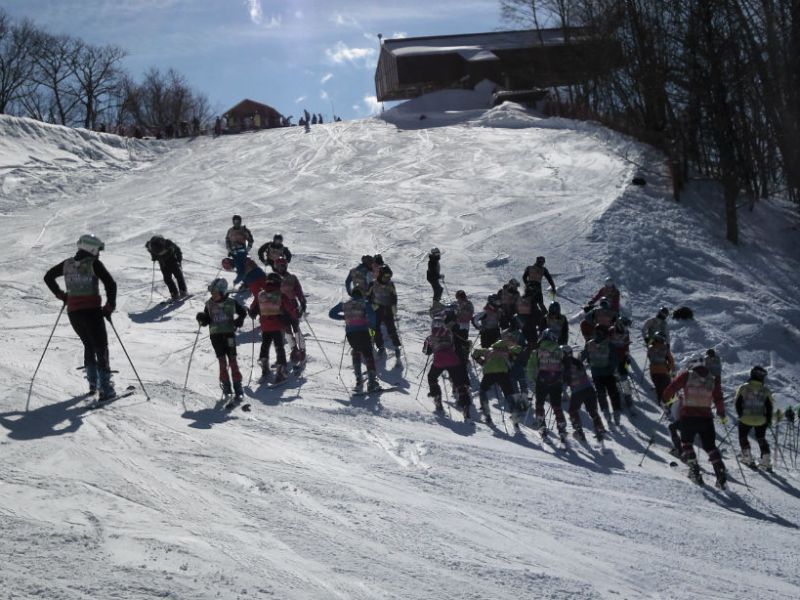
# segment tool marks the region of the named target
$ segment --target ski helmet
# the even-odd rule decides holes
[[[232,223],[235,225],[241,224],[242,220],[242,218],[240,215],[236,214],[232,216]]]
[[[665,319],[669,316],[669,308],[665,306],[662,306],[659,310],[658,315],[656,315],[660,318]]]
[[[273,238],[273,242],[281,242],[281,244],[283,240],[283,236],[280,234],[275,234]]]
[[[513,288],[515,289],[519,288],[519,281],[515,278],[513,278],[509,280],[508,285]]]
[[[378,275],[379,281],[386,282],[390,280],[393,274],[391,269],[386,265],[380,267]]]
[[[569,345],[561,345],[560,348],[564,355],[567,356],[571,356],[573,353],[573,348]]]
[[[433,247],[432,249],[431,247],[430,254],[432,256],[439,257],[441,254],[440,249],[439,251],[438,247]]]
[[[610,305],[608,300],[606,297],[602,297],[599,302],[599,306],[604,309],[608,309]]]
[[[355,299],[359,299],[363,298],[363,290],[359,287],[353,287],[350,293],[351,298]]]
[[[762,382],[764,381],[767,375],[767,372],[765,368],[759,365],[756,365],[751,369],[750,374],[750,379]]]
[[[370,267],[374,261],[374,258],[370,255],[362,255],[361,259],[361,263],[365,266]]]
[[[704,356],[698,354],[691,357],[687,364],[687,370],[693,370],[700,367],[706,367],[705,358]]]
[[[226,271],[233,271],[235,267],[233,259],[229,257],[226,257],[222,259],[221,264],[222,268]]]
[[[610,277],[609,277],[605,279],[605,287],[610,288],[614,287],[614,280]]]
[[[385,263],[381,254],[375,254],[373,258],[375,264],[379,265],[380,266],[384,266]]]
[[[99,238],[92,234],[81,235],[77,243],[78,250],[83,250],[94,256],[98,256],[100,251],[104,250],[104,243]]]
[[[226,279],[222,278],[215,278],[208,286],[208,291],[212,293],[216,291],[221,295],[226,295],[228,288],[228,283]]]
[[[546,328],[542,333],[539,339],[540,342],[545,340],[555,342],[558,340],[558,335],[556,331],[550,328]]]
[[[495,305],[500,304],[500,299],[498,295],[496,294],[491,294],[487,297],[487,301],[491,304]]]
[[[545,264],[545,257],[543,256],[537,256],[536,259],[535,264],[540,266]]]
[[[560,303],[554,301],[549,304],[548,309],[548,314],[553,315],[560,315]]]
[[[710,348],[706,350],[706,356],[712,358],[716,356],[716,353],[714,348]]]
[[[466,292],[463,290],[460,290],[456,291],[455,297],[460,300],[466,300],[467,298]]]
[[[653,341],[658,341],[664,343],[666,342],[666,338],[664,334],[661,332],[656,332],[653,336]]]
[[[608,333],[608,328],[605,326],[601,324],[597,324],[594,329],[595,336],[596,335],[600,335],[598,336],[605,337]]]
[[[432,320],[431,325],[431,330],[434,331],[438,329],[441,329],[445,327],[445,323],[443,319],[437,316],[437,317]]]
[[[266,281],[268,284],[279,285],[281,282],[281,278],[279,274],[274,272],[270,273],[266,276]]]

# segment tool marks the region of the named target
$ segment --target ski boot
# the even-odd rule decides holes
[[[229,380],[220,380],[220,387],[222,391],[223,397],[221,401],[223,404],[227,404],[232,399],[233,391]]]
[[[98,375],[98,401],[103,402],[108,401],[114,398],[116,394],[111,378],[111,374],[109,370],[99,370]]]
[[[576,439],[580,442],[585,442],[586,440],[586,436],[581,427],[578,428],[574,429],[573,433],[573,437]]]
[[[384,347],[378,347],[377,350],[377,357],[380,358],[386,358],[387,355],[386,350]]]
[[[397,346],[395,349],[395,359],[400,362],[401,358],[402,346]]]
[[[557,429],[561,443],[567,446],[568,440],[567,429],[565,421],[561,421],[556,424]]]
[[[288,376],[285,364],[278,364],[275,375],[274,384],[275,386],[287,380]]]
[[[89,394],[92,395],[96,393],[98,388],[98,372],[96,364],[89,364],[85,366],[85,375],[87,380],[89,384]]]
[[[480,406],[481,412],[484,416],[485,422],[490,425],[493,423],[490,412],[490,408],[488,400],[489,399],[484,396],[480,398]]]
[[[375,370],[369,370],[367,374],[368,378],[367,385],[367,392],[372,392],[377,391],[381,389],[377,377]]]
[[[766,453],[761,455],[759,466],[767,472],[772,473],[773,469],[771,462],[771,455],[768,453]]]
[[[722,489],[726,489],[727,475],[725,465],[721,461],[713,464],[713,466],[716,478],[716,484],[717,488]]]
[[[619,426],[621,422],[621,412],[617,410],[616,409],[613,413],[613,421],[615,425],[615,426]]]
[[[259,383],[265,383],[269,381],[270,373],[270,368],[268,358],[260,358],[258,362],[261,368],[261,375],[259,379]]]
[[[741,460],[742,464],[751,468],[756,468],[756,464],[754,459],[751,453],[751,448],[742,448]]]
[[[699,465],[696,459],[688,459],[687,462],[689,468],[688,475],[689,479],[698,485],[703,485],[703,481],[699,466]]]
[[[441,397],[442,396],[438,394],[433,396],[433,400],[435,405],[435,413],[438,415],[444,415],[444,409]]]

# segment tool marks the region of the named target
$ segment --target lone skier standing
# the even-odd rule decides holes
[[[103,401],[111,400],[116,394],[111,379],[111,371],[109,363],[108,341],[104,318],[110,319],[115,309],[117,285],[99,258],[99,254],[104,248],[104,243],[92,234],[80,235],[77,245],[77,253],[72,257],[51,267],[44,276],[44,281],[53,294],[66,305],[69,321],[84,346],[84,372],[89,384],[90,393],[98,392],[98,400]],[[102,303],[98,282],[102,282],[106,293],[106,303]],[[64,276],[66,290],[61,290],[55,279]]]
[[[440,272],[440,263],[441,253],[438,247],[433,247],[430,251],[428,257],[428,265],[426,275],[427,281],[431,284],[433,291],[433,303],[440,302],[443,290],[440,280],[444,279],[444,277]]]
[[[182,268],[182,253],[180,247],[175,244],[172,240],[166,239],[162,236],[157,234],[152,237],[146,242],[145,247],[150,254],[153,262],[158,262],[163,279],[168,288],[172,300],[176,300],[187,295],[187,291]]]

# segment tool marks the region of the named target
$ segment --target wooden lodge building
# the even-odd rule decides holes
[[[249,99],[245,99],[227,111],[223,115],[225,133],[234,133],[247,130],[273,128],[285,126],[286,121],[282,115],[272,107]]]
[[[437,90],[457,88],[471,89],[483,79],[491,80],[504,90],[526,90],[578,83],[620,64],[622,52],[615,43],[592,37],[584,28],[509,31],[382,40],[375,78],[377,100],[383,102],[409,99]]]

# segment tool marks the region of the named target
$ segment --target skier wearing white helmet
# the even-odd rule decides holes
[[[84,346],[84,371],[89,384],[90,394],[99,390],[99,401],[112,399],[116,395],[111,378],[109,362],[107,333],[103,317],[109,319],[115,308],[117,286],[113,278],[99,259],[99,254],[104,248],[104,243],[93,234],[83,234],[77,242],[78,251],[73,257],[57,264],[47,271],[43,279],[51,292],[65,304],[69,320]],[[103,283],[107,299],[104,305],[99,290],[99,282]],[[64,277],[66,290],[61,290],[56,281],[60,277]]]

